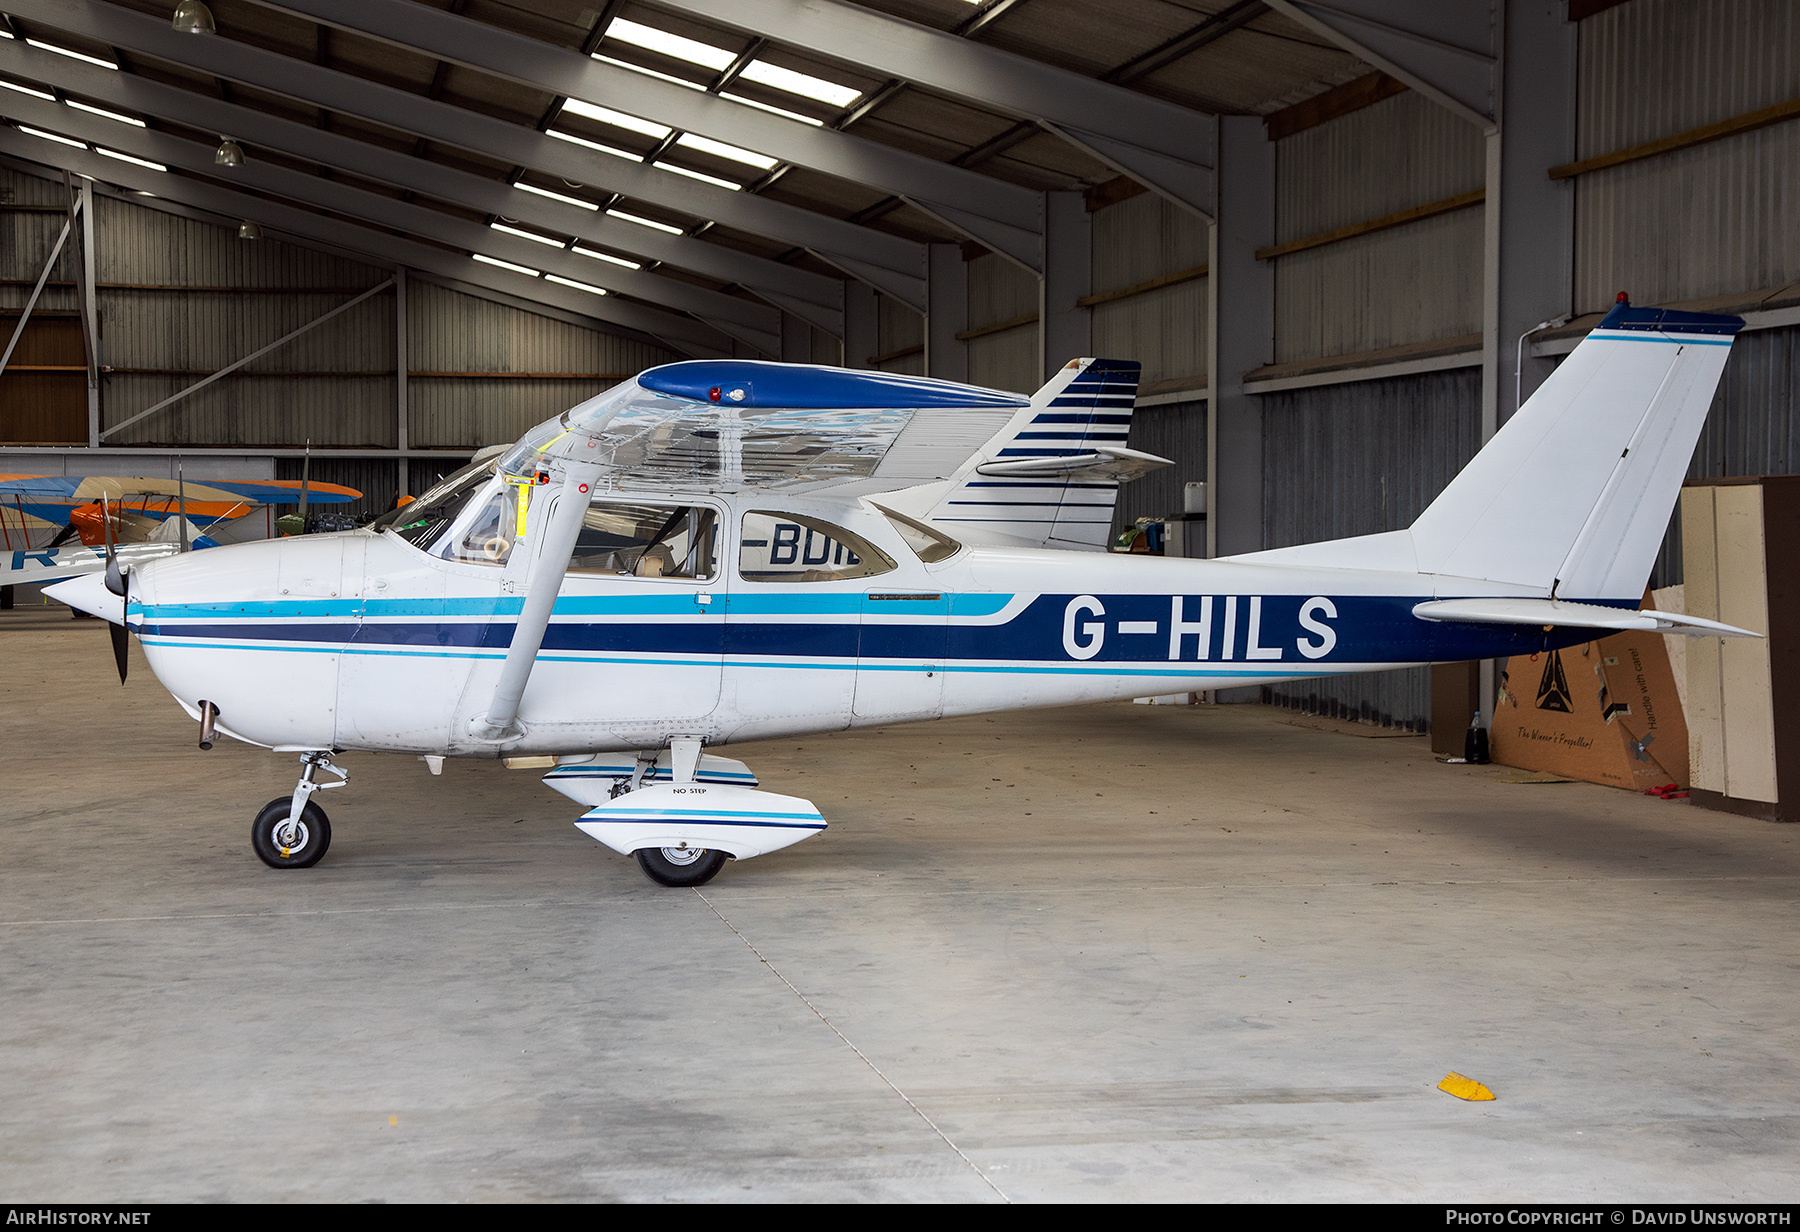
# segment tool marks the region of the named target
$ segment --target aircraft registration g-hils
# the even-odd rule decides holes
[[[1207,561],[1112,554],[1104,549],[1118,483],[1166,462],[1124,447],[1138,365],[1077,359],[1032,398],[922,378],[735,360],[682,362],[650,370],[536,428],[497,461],[470,467],[367,530],[237,546],[151,563],[109,589],[93,576],[60,584],[54,596],[135,629],[156,675],[203,730],[302,755],[301,781],[256,817],[256,852],[275,867],[311,866],[329,846],[329,821],[313,800],[343,748],[423,754],[435,773],[446,755],[545,759],[548,784],[589,809],[576,824],[668,886],[704,884],[725,862],[771,852],[826,828],[810,801],[760,790],[750,770],[703,747],[861,726],[1534,652],[1588,640],[1596,629],[1655,628],[1711,637],[1745,631],[1685,616],[1636,610],[1739,318],[1631,308],[1622,301],[1407,530]]]

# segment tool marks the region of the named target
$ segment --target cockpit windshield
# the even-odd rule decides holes
[[[491,480],[495,463],[490,459],[464,468],[444,480],[416,500],[385,514],[370,525],[376,531],[390,530],[419,548],[429,551],[436,540],[454,521],[469,499]]]

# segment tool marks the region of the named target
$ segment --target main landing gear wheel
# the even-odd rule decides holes
[[[633,853],[641,868],[652,880],[669,887],[699,887],[711,881],[724,866],[728,854],[721,850],[692,848],[642,848]]]
[[[326,854],[332,838],[328,815],[316,804],[307,802],[298,824],[290,824],[292,796],[283,796],[270,801],[258,814],[252,825],[252,845],[258,857],[272,868],[283,869],[312,867]]]

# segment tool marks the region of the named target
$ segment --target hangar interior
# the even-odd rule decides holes
[[[1029,394],[1075,355],[1138,359],[1144,368],[1128,443],[1176,464],[1121,489],[1114,529],[1181,514],[1187,484],[1206,484],[1206,519],[1186,555],[1233,554],[1406,527],[1615,302],[1744,317],[1689,475],[1698,479],[1799,474],[1800,16],[1786,0],[1494,0],[1445,6],[1339,0],[239,0],[0,0],[0,471],[41,474],[300,478],[354,486],[371,514],[644,368],[686,358],[760,358],[918,374]],[[1458,694],[1423,667],[1219,695],[1264,706],[1111,709],[1099,717],[957,721],[763,751],[794,774],[881,784],[848,864],[811,852],[690,920],[619,878],[534,884],[527,866],[585,841],[546,803],[522,848],[489,850],[480,808],[511,814],[503,772],[466,770],[435,831],[390,799],[353,885],[283,888],[276,920],[249,889],[205,890],[234,866],[199,814],[243,811],[226,784],[195,785],[140,670],[124,711],[143,739],[52,733],[107,682],[98,638],[32,618],[10,637],[8,742],[32,761],[108,753],[71,805],[14,759],[11,986],[32,992],[6,1084],[52,1103],[44,1136],[16,1099],[0,1173],[53,1196],[769,1199],[1455,1198],[1452,1164],[1480,1165],[1480,1195],[1794,1197],[1794,1045],[1770,1034],[1790,978],[1794,856],[1779,827],[1674,820],[1671,805],[1575,784],[1545,805],[1475,767],[1439,770],[1409,733],[1459,731],[1497,687],[1492,671]],[[115,1119],[109,1027],[55,1025],[112,1003],[104,969],[126,926],[64,924],[68,878],[101,864],[96,918],[212,919],[153,949],[145,979],[208,985],[180,1011],[128,998],[118,1022],[153,1033],[194,1027],[210,998],[323,1022],[295,1059],[326,1072],[340,1049],[403,1123],[285,1075],[261,1107],[254,1063],[226,1038],[223,1072],[201,1077],[212,1025],[175,1044]],[[1384,1072],[1383,1041],[1419,1067],[1455,1068],[1456,1047],[1533,1075],[1482,1124],[1462,1124]],[[203,1088],[267,1127],[335,1135],[327,1178],[243,1177],[231,1121],[169,1110]],[[406,978],[383,1000],[377,971],[336,972],[299,994],[258,968],[263,947],[349,953],[363,924]],[[142,789],[179,814],[143,863],[107,854],[128,828],[81,833],[80,815]],[[464,1066],[435,1102],[382,1077],[402,1039]],[[1026,781],[1041,803],[974,836],[946,820]],[[623,1063],[651,1076],[555,1099],[556,1074]],[[395,883],[433,891],[433,922],[413,931],[382,904]],[[974,802],[914,773],[916,761],[981,765]],[[762,1066],[782,1091],[773,1143],[751,1144]],[[884,931],[918,942],[890,979],[831,974],[881,964]],[[439,927],[470,973],[446,994],[427,943]],[[486,1046],[512,1028],[549,1059],[506,1068]],[[1683,583],[1679,514],[1650,584]],[[714,996],[747,1031],[709,1059]],[[1702,980],[1721,1010],[1674,1047]],[[168,1124],[195,1158],[179,1163],[132,1126]],[[335,995],[374,996],[378,1049]],[[933,953],[957,974],[938,1014],[927,1004]],[[679,1055],[656,1060],[659,1014],[680,1017]],[[543,994],[523,971],[562,966],[584,974]],[[211,755],[256,775],[277,759],[243,748]],[[1672,1075],[1613,1107],[1633,1067]],[[1476,987],[1513,1002],[1461,1017]],[[1145,901],[1109,918],[1107,899],[1137,886]],[[1063,1030],[1049,1025],[1071,989],[1083,1007]],[[617,909],[598,922],[571,906],[599,895]],[[1255,961],[1279,993],[1235,986]],[[575,1138],[632,1134],[584,1159]],[[857,919],[834,947],[832,901]],[[806,938],[780,960],[757,937]],[[621,983],[594,954],[630,955]],[[1125,796],[1085,814],[1072,795]],[[857,871],[888,864],[892,891]]]

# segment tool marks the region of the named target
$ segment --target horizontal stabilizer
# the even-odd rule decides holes
[[[1416,605],[1412,610],[1414,616],[1428,621],[1650,631],[1697,637],[1761,637],[1765,635],[1733,626],[1688,615],[1656,610],[1632,610],[1557,600],[1529,598],[1470,598],[1426,601]]]
[[[989,476],[1052,477],[1123,482],[1174,464],[1172,460],[1122,446],[1099,446],[1094,451],[1064,456],[1029,458],[983,463],[975,468],[978,474]]]

